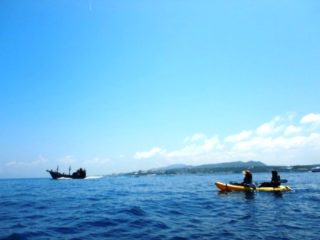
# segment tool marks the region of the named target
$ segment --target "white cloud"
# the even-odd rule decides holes
[[[288,125],[290,126],[287,126],[284,132],[285,135],[293,135],[301,132],[302,128],[301,130],[301,127],[299,127],[292,125]]]
[[[265,148],[271,145],[271,138],[256,137],[248,141],[244,141],[236,143],[233,147],[232,149],[235,151],[249,151],[253,149],[262,148],[260,147]]]
[[[185,138],[185,142],[195,142],[200,141],[206,139],[206,135],[202,133],[196,133],[191,136],[191,137],[189,136]]]
[[[145,159],[153,157],[158,154],[162,152],[162,149],[158,147],[155,147],[148,151],[138,152],[135,153],[134,158],[137,159]]]
[[[205,139],[203,143],[203,148],[204,150],[209,151],[217,149],[222,149],[224,148],[223,144],[220,144],[220,142],[218,138],[219,137],[211,137],[213,138]]]
[[[302,118],[300,122],[301,124],[316,123],[320,123],[320,114],[311,113],[309,114],[308,114],[303,117]]]
[[[223,149],[224,146],[219,141],[218,137],[206,138],[208,137],[202,137],[200,141],[198,138],[196,143],[191,143],[184,146],[183,148],[171,151],[164,152],[163,156],[169,158],[183,158],[181,157],[188,158],[199,157],[202,155],[215,151]]]
[[[171,158],[179,158],[183,157],[187,158],[188,157],[192,157],[197,155],[199,151],[198,147],[195,145],[190,145],[186,146],[181,149],[171,151],[166,153],[166,157]]]
[[[202,133],[197,133],[185,138],[184,145],[180,148],[168,150],[162,150],[159,148],[154,148],[149,151],[136,153],[134,158],[152,158],[157,157],[158,162],[162,159],[169,163],[181,162],[194,164],[211,163],[224,161],[245,160],[253,159],[263,161],[268,164],[303,164],[320,162],[320,136],[319,129],[307,127],[304,123],[311,122],[313,123],[318,121],[316,116],[320,116],[320,114],[311,114],[307,115],[298,123],[295,115],[291,113],[284,116],[275,116],[272,120],[261,125],[254,130],[244,130],[237,134],[227,136],[224,139],[225,144],[221,143],[218,136],[208,137]]]
[[[174,150],[169,151],[156,147],[148,151],[134,153],[134,159],[150,159],[156,157],[169,160],[169,161],[177,159],[183,159],[187,161],[193,158],[200,158],[205,155],[213,151],[220,151],[224,147],[219,141],[218,137],[214,137],[208,138],[203,134],[195,134],[191,137],[187,137],[184,142],[186,143],[182,148]]]
[[[278,116],[269,122],[263,124],[256,129],[256,134],[260,136],[268,136],[273,135],[280,132],[282,129],[283,131],[284,126],[280,124],[283,120],[283,119]]]
[[[311,133],[307,140],[308,144],[315,149],[316,149],[320,150],[320,133]],[[319,163],[320,161],[320,156],[319,158]]]
[[[273,125],[269,123],[266,123],[258,127],[256,131],[258,135],[268,135],[273,133]]]
[[[239,134],[227,136],[225,139],[226,142],[237,142],[247,139],[252,135],[252,131],[243,131],[239,133]]]
[[[274,136],[278,134],[281,134],[281,132],[285,131],[285,130],[290,123],[291,122],[293,121],[294,116],[292,113],[284,116],[278,116],[274,117],[271,121],[263,124],[259,126],[256,130],[256,134],[259,136]]]
[[[257,137],[249,141],[245,141],[240,143],[235,144],[233,148],[237,151],[253,151],[260,152],[273,151],[277,149],[288,149],[301,147],[302,149],[308,142],[308,137],[302,136],[286,137],[280,136],[282,137],[274,137],[276,138],[268,137]]]

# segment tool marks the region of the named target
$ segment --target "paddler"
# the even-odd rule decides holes
[[[252,185],[252,173],[247,169],[242,172],[244,176],[243,183],[242,181],[241,185],[246,186]]]
[[[272,179],[271,181],[274,186],[275,187],[276,187],[280,186],[281,182],[281,180],[280,176],[277,171],[273,170],[272,173]]]
[[[274,170],[273,169],[272,174],[271,182],[264,182],[259,186],[262,187],[279,187],[281,183],[281,180],[280,176],[276,170]]]

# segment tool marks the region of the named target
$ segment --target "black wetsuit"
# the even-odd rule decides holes
[[[271,184],[274,186],[272,187],[276,187],[280,186],[281,182],[280,176],[278,174],[274,174],[272,175]]]
[[[243,180],[242,185],[248,185],[252,184],[252,174],[248,172],[247,171]]]
[[[278,173],[273,173],[272,176],[271,182],[264,182],[259,186],[262,187],[279,187],[281,183],[281,179],[279,174],[278,176]]]

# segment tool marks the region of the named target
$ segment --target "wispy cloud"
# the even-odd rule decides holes
[[[276,116],[270,121],[264,123],[252,130],[243,130],[236,134],[225,136],[224,141],[220,141],[218,136],[209,137],[202,133],[197,133],[187,137],[183,140],[184,146],[177,149],[168,150],[157,147],[145,152],[138,152],[134,155],[136,159],[151,159],[155,158],[188,163],[202,163],[254,159],[264,161],[270,164],[282,164],[309,163],[320,162],[320,135],[319,126],[311,128],[308,127],[308,123],[316,123],[320,122],[320,114],[312,114],[304,115],[299,122],[296,118],[294,114],[287,114],[284,116]]]
[[[0,167],[3,171],[1,172],[7,171],[2,175],[15,176],[22,176],[29,177],[36,172],[40,175],[47,176],[48,174],[44,171],[47,169],[52,169],[59,165],[59,170],[67,172],[70,166],[72,167],[72,171],[80,167],[88,169],[88,174],[103,174],[107,173],[112,162],[111,158],[105,157],[100,157],[98,156],[83,160],[80,159],[72,155],[66,155],[56,159],[49,159],[41,155],[37,156],[39,157],[29,161],[22,161],[12,160],[8,161],[1,166]]]
[[[58,160],[58,164],[65,165],[65,166],[72,165],[76,164],[77,163],[77,159],[72,155],[67,155],[65,156],[64,156]]]
[[[164,151],[162,155],[163,156],[167,158],[174,158],[179,157],[177,158],[186,157],[195,157],[215,150],[216,149],[222,149],[224,145],[222,145],[217,137],[213,137],[209,138],[202,134],[202,138],[195,141],[189,142],[183,147],[179,149],[170,151]]]
[[[161,148],[157,147],[156,147],[154,148],[153,148],[147,151],[137,152],[135,153],[134,158],[137,159],[145,159],[153,157],[158,154],[162,152]]]
[[[48,163],[48,159],[44,157],[41,155],[39,155],[38,158],[35,159],[30,161],[20,161],[12,160],[5,163],[5,166],[16,167],[20,168],[21,167],[35,167],[44,165]]]
[[[153,148],[149,151],[137,152],[134,155],[134,159],[138,159],[161,158],[169,160],[192,158],[198,157],[204,154],[209,153],[215,150],[219,150],[223,149],[223,146],[218,138],[219,137],[213,137],[209,138],[205,135],[201,133],[198,133],[191,136],[186,137],[184,141],[185,145],[183,147],[169,151],[165,149],[162,149],[158,147]]]
[[[0,164],[0,173],[1,173],[0,177],[30,177],[34,176],[34,171],[38,172],[41,176],[45,174],[45,168],[46,170],[49,163],[49,160],[41,155],[39,155],[39,156],[33,159],[22,161],[12,159],[7,161],[2,164]]]
[[[185,142],[195,142],[200,141],[206,138],[206,136],[202,133],[196,133],[191,136],[189,136],[185,138]]]

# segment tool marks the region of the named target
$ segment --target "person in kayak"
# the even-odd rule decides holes
[[[262,187],[279,187],[281,183],[281,179],[280,176],[276,170],[274,170],[273,169],[272,174],[271,182],[264,182],[259,186]]]
[[[248,169],[243,171],[244,176],[243,183],[242,181],[241,185],[246,186],[252,185],[252,174]]]
[[[231,185],[235,185],[240,186],[250,187],[255,189],[256,188],[255,184],[252,183],[252,173],[247,169],[245,170],[242,171],[242,172],[244,176],[244,178],[242,182],[241,183],[235,182],[230,182]]]

